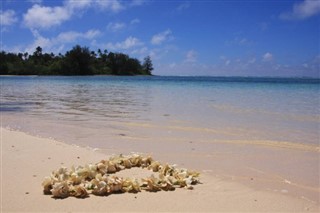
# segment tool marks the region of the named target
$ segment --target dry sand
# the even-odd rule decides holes
[[[143,192],[135,194],[126,193],[100,197],[92,195],[88,198],[84,199],[69,198],[65,199],[54,199],[49,195],[43,195],[41,184],[43,178],[61,166],[83,165],[87,163],[95,163],[110,156],[93,150],[66,144],[49,139],[31,136],[21,132],[12,131],[1,128],[1,212],[101,212],[200,212],[302,212],[306,211],[313,212],[320,212],[319,203],[302,197],[289,196],[285,191],[281,193],[272,191],[262,190],[258,183],[251,187],[238,181],[217,176],[209,172],[202,171],[201,178],[202,184],[195,186],[194,190],[178,189],[172,192]],[[138,176],[149,175],[147,170],[132,169],[118,175]],[[171,156],[170,163],[174,163],[174,157]]]

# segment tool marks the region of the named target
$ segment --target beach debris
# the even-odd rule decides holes
[[[109,159],[103,160],[95,164],[87,164],[84,166],[73,166],[69,169],[65,167],[62,167],[52,172],[50,176],[45,177],[42,183],[43,189],[43,193],[47,195],[51,195],[55,198],[60,198],[62,199],[71,196],[78,198],[86,198],[91,194],[99,196],[106,196],[113,193],[137,193],[142,191],[142,190],[151,192],[164,191],[172,191],[178,188],[194,189],[192,186],[200,183],[199,177],[200,173],[182,168],[177,168],[176,165],[163,164],[158,161],[153,160],[152,156],[144,156],[136,154],[126,156],[122,155],[111,156]],[[132,168],[134,167],[144,168],[158,173],[157,178],[153,173],[150,177],[138,179],[134,178],[123,178],[115,175],[111,176],[110,175],[123,170]]]

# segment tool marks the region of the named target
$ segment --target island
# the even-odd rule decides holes
[[[128,54],[109,52],[106,50],[102,51],[98,48],[97,52],[91,50],[87,47],[83,47],[79,45],[75,45],[71,50],[67,51],[64,55],[60,53],[56,55],[53,53],[43,53],[42,49],[39,45],[35,50],[32,55],[27,52],[23,53],[13,53],[2,51],[0,54],[0,59],[1,63],[0,68],[0,75],[150,75],[153,68],[152,62],[150,56],[145,57],[142,64],[137,58],[131,58]]]

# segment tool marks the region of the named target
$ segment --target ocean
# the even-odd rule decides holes
[[[180,77],[146,76],[123,77],[111,76],[88,76],[78,77],[52,76],[48,77],[40,76],[1,76],[0,80],[1,84],[1,126],[27,132],[34,135],[53,138],[74,144],[105,149],[118,149],[117,145],[111,147],[107,141],[121,139],[122,146],[133,146],[129,141],[150,141],[150,147],[146,149],[135,147],[143,151],[151,151],[157,146],[154,141],[195,141],[199,140],[206,142],[221,140],[273,141],[315,145],[319,145],[320,97],[320,79],[290,78],[256,78],[234,77]]]

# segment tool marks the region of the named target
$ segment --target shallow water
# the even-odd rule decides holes
[[[188,138],[225,139],[267,140],[296,142],[317,145],[319,141],[319,101],[320,81],[316,79],[241,78],[191,77],[118,77],[113,76],[59,77],[7,77],[0,77],[1,83],[1,104],[2,126],[26,131],[36,134],[54,137],[72,143],[91,146],[93,140],[95,146],[104,147],[103,138],[111,135],[146,137],[169,137],[182,138],[185,134]],[[81,128],[82,132],[70,131],[74,128]]]

